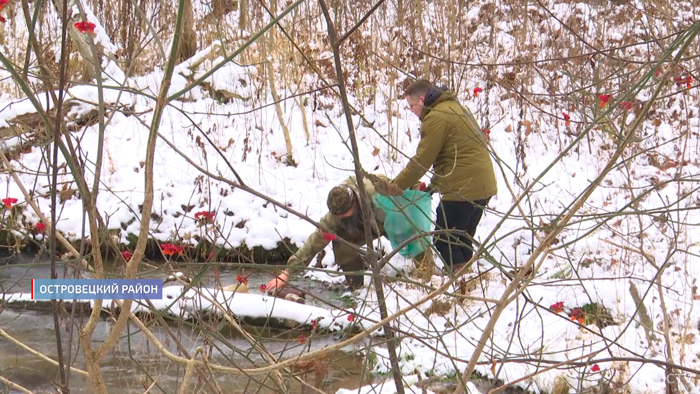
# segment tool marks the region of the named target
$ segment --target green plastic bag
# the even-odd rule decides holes
[[[431,229],[431,197],[429,193],[415,190],[407,190],[402,196],[384,196],[377,194],[373,197],[374,203],[386,213],[384,228],[393,249],[412,236],[432,230]],[[400,250],[399,254],[407,258],[415,257],[429,247],[432,242],[432,237],[426,236],[415,240]]]

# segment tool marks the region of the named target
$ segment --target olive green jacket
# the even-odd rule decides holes
[[[357,245],[365,245],[364,222],[359,214],[347,219],[340,219],[329,212],[319,222],[320,227],[316,229],[297,252],[288,259],[287,268],[290,273],[296,272],[306,267],[311,260],[331,242],[330,236],[323,234],[331,234]],[[372,226],[372,232],[375,239],[384,232],[383,226],[386,215],[384,211],[373,203],[373,198],[376,193],[375,187],[367,178],[363,179],[367,200],[371,205],[375,222]],[[341,184],[348,185],[359,196],[356,179],[353,175]],[[376,175],[383,180],[390,183],[390,179],[383,175]],[[360,208],[358,204],[358,213]]]
[[[469,110],[461,105],[449,92],[445,92],[429,107],[424,107],[421,119],[421,138],[415,155],[393,182],[403,189],[407,189],[414,184],[432,167],[434,174],[431,180],[430,188],[440,192],[444,201],[472,201],[484,199],[494,196],[497,192],[497,185],[493,166],[485,138],[476,120]]]

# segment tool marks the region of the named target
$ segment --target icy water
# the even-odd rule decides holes
[[[179,389],[185,369],[173,363],[161,354],[131,322],[116,346],[102,361],[102,371],[109,393],[144,393],[155,382],[148,393],[175,393]],[[171,337],[163,326],[151,322],[151,330],[172,353],[181,355],[177,342],[191,355],[199,348],[203,349],[211,360],[226,366],[246,368],[265,365],[264,361],[253,351],[250,343],[228,325],[218,321],[203,321],[190,323],[167,323],[175,338]],[[57,367],[21,349],[6,338],[0,337],[0,375],[36,393],[56,392],[52,383],[60,381]],[[57,360],[56,339],[52,314],[46,311],[5,309],[0,311],[0,327],[16,339],[52,359]],[[328,367],[321,384],[323,391],[332,393],[341,388],[353,389],[368,383],[369,375],[364,361],[349,348],[331,354],[323,364]],[[337,343],[337,339],[330,335],[315,336],[301,345],[298,340],[300,333],[309,336],[309,332],[275,330],[245,327],[272,354],[282,359]],[[0,293],[29,292],[32,279],[49,278],[50,268],[47,261],[34,261],[27,257],[14,259],[0,266]],[[218,276],[211,268],[203,270],[201,264],[183,265],[156,265],[142,267],[143,277],[165,278],[174,271],[183,271],[191,277],[201,276],[201,285],[213,286],[217,279],[225,286],[236,282],[235,277],[242,273],[232,265],[220,267]],[[215,383],[225,393],[273,393],[274,383],[264,375],[249,377],[242,375],[219,375]],[[317,282],[305,281],[297,284],[320,298],[339,303],[340,288],[329,289]],[[68,349],[70,324],[87,320],[87,316],[77,311],[72,320],[69,314],[61,317],[61,334],[64,354]],[[270,279],[271,275],[260,270],[249,269],[242,272],[249,278],[250,292],[257,292],[260,285]],[[70,359],[74,367],[84,369],[82,353],[78,345],[77,334],[78,326],[74,325]],[[93,334],[93,347],[97,347],[106,337],[114,321],[102,318]],[[71,393],[91,393],[89,382],[73,372],[70,377]],[[199,379],[195,373],[187,393],[214,392]],[[311,385],[317,384],[315,373],[299,371],[299,377]],[[302,389],[299,383],[291,381],[290,392],[299,393]],[[321,302],[306,298],[309,304],[324,306]],[[64,269],[63,264],[59,268],[59,277],[63,277]],[[108,270],[115,272],[120,270],[112,265]],[[8,393],[20,393],[11,389]],[[305,392],[313,392],[307,387]]]

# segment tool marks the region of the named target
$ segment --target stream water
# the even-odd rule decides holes
[[[165,358],[136,326],[130,323],[114,350],[107,354],[100,365],[109,393],[143,393],[153,384],[148,393],[176,393],[184,374],[184,368]],[[198,322],[171,322],[167,324],[173,336],[162,325],[152,322],[150,328],[160,341],[174,354],[182,355],[177,342],[191,355],[199,348],[204,349],[209,359],[227,366],[244,368],[266,364],[242,335],[219,321]],[[52,383],[60,381],[57,367],[21,349],[6,338],[0,337],[0,375],[34,392],[56,392]],[[56,338],[52,314],[45,311],[4,309],[0,311],[0,327],[17,340],[52,359],[57,361]],[[329,369],[323,375],[322,389],[326,392],[334,392],[340,388],[353,389],[368,383],[369,376],[362,358],[351,349],[330,354],[324,364]],[[314,336],[302,344],[297,340],[301,332],[245,327],[270,352],[277,357],[284,359],[336,343],[337,339],[330,335]],[[50,268],[48,261],[20,257],[0,266],[0,293],[30,292],[31,279],[49,278]],[[218,375],[216,382],[208,383],[219,386],[224,393],[263,393],[274,392],[274,383],[268,376]],[[84,369],[83,354],[77,339],[78,324],[74,324],[72,342],[69,336],[69,325],[87,320],[86,314],[76,312],[75,316],[65,315],[61,317],[61,340],[65,355],[71,341],[70,358],[73,367]],[[165,278],[173,271],[184,271],[192,277],[202,273],[201,285],[213,285],[217,279],[212,268],[202,272],[202,265],[144,267],[144,277]],[[343,289],[329,289],[317,282],[308,281],[299,284],[320,298],[338,301]],[[95,349],[105,339],[113,323],[113,319],[101,318],[92,338]],[[69,386],[72,393],[91,393],[90,385],[84,377],[71,373]],[[270,279],[270,274],[249,269],[245,274],[248,278],[251,292]],[[236,270],[221,270],[218,279],[223,286],[235,283]],[[195,373],[188,393],[211,392]],[[315,372],[300,372],[300,378],[312,385],[316,384]],[[302,392],[301,384],[292,380],[289,392]],[[63,277],[65,266],[59,265],[59,277]],[[20,393],[7,388],[3,391],[0,382],[0,392]],[[320,302],[308,298],[308,303],[321,306]]]

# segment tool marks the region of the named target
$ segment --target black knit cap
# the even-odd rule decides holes
[[[327,203],[330,213],[337,216],[347,213],[351,209],[355,202],[355,197],[354,192],[349,186],[337,186],[332,188],[328,195]]]

